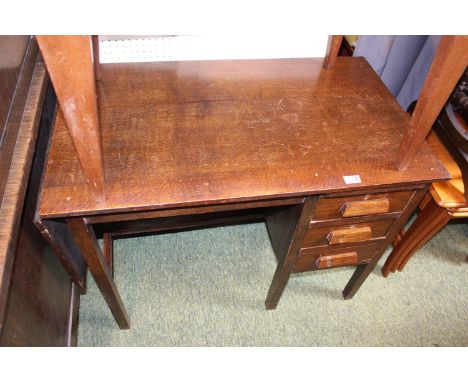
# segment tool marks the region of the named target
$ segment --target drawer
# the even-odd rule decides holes
[[[370,262],[376,253],[381,243],[376,244],[352,246],[346,248],[309,251],[311,249],[302,249],[294,266],[293,272],[299,272],[310,271],[348,265],[356,265]]]
[[[369,241],[370,240],[383,239],[387,234],[394,220],[395,219],[383,219],[385,220],[370,221],[362,223],[316,227],[309,228],[303,241],[302,248],[326,246],[332,246],[336,245]]]
[[[412,195],[414,191],[400,191],[396,192],[381,193],[328,198],[324,197],[319,200],[313,216],[313,221],[340,219],[350,217],[364,216],[388,213],[397,212],[401,212],[404,208]]]

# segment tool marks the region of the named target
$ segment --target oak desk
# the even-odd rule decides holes
[[[113,280],[108,257],[101,252],[94,231],[117,233],[143,232],[221,223],[261,217],[266,220],[278,264],[266,302],[267,308],[275,308],[291,273],[342,265],[357,265],[357,269],[344,291],[345,298],[351,298],[372,270],[382,254],[420,201],[430,183],[448,178],[448,174],[425,143],[406,171],[398,171],[395,166],[399,145],[408,126],[408,118],[364,58],[339,57],[332,68],[323,69],[323,59],[290,59],[111,64],[101,65],[101,80],[97,83],[98,105],[103,148],[106,199],[96,203],[86,183],[61,111],[57,113],[36,220],[43,234],[55,248],[76,284],[84,289],[84,263],[88,266],[120,327],[128,328],[129,320]]]

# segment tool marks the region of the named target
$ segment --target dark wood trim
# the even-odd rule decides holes
[[[265,303],[266,309],[270,310],[275,309],[287,284],[295,263],[300,251],[301,246],[308,229],[308,224],[310,220],[318,199],[316,196],[307,198],[302,206],[299,219],[295,220],[293,215],[289,221],[285,222],[286,223],[294,228],[294,230],[289,229],[291,239],[288,238],[285,242],[286,245],[280,247],[276,245],[276,247],[286,251],[284,255],[282,254],[276,255],[279,259],[283,258],[282,262],[279,262],[272,281]]]
[[[268,200],[262,201],[244,202],[220,204],[207,206],[192,207],[184,208],[186,207],[149,211],[138,211],[125,213],[121,213],[87,216],[85,219],[87,224],[93,224],[125,221],[134,220],[149,219],[176,216],[199,214],[205,214],[222,211],[222,212],[240,210],[289,205],[294,205],[303,203],[304,197],[298,198],[288,198]]]

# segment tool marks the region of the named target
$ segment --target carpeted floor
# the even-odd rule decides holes
[[[131,330],[122,331],[118,329],[91,276],[87,295],[81,298],[79,333],[79,346],[468,346],[468,226],[461,224],[448,226],[417,254],[402,273],[392,274],[386,279],[379,273],[386,254],[352,301],[343,301],[341,292],[352,273],[353,268],[339,268],[318,272],[293,275],[276,310],[265,311],[264,302],[276,265],[265,224],[259,223],[116,240],[115,245],[115,272],[116,282],[131,319]]]

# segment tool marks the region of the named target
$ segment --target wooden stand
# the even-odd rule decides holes
[[[251,60],[100,65],[101,80],[96,85],[100,123],[95,125],[88,137],[97,146],[102,135],[102,162],[96,150],[85,161],[74,153],[85,150],[88,141],[75,138],[69,121],[85,112],[65,109],[57,114],[38,213],[39,219],[46,222],[65,222],[120,327],[128,328],[129,320],[113,279],[108,260],[96,243],[95,230],[112,233],[125,232],[149,232],[180,227],[204,226],[258,218],[266,220],[278,264],[266,302],[268,310],[276,307],[291,273],[342,265],[354,265],[358,268],[344,291],[344,298],[352,298],[417,205],[431,182],[447,178],[448,174],[424,142],[405,172],[394,168],[401,137],[409,126],[407,116],[366,61],[356,57],[335,57],[340,39],[335,37],[331,42],[325,69],[323,59]],[[105,173],[105,199],[96,197],[103,188],[88,187],[98,175],[85,168],[99,168],[103,164]],[[94,85],[87,81],[80,85],[92,99]],[[51,75],[57,89],[66,77]],[[61,68],[49,62],[50,72]],[[88,54],[87,73],[93,72]],[[41,44],[44,51],[54,46]]]

